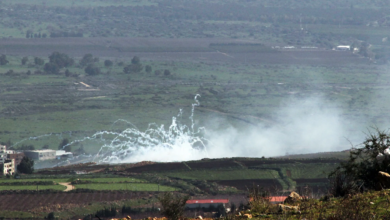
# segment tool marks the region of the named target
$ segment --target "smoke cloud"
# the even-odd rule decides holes
[[[132,146],[130,151],[123,150],[123,144],[118,148],[114,146],[109,146],[108,150],[112,150],[114,155],[121,155],[125,152],[125,157],[115,157],[106,158],[105,162],[120,162],[158,161],[162,162],[197,160],[204,158],[245,157],[260,157],[281,156],[287,153],[294,154],[345,150],[351,146],[346,138],[350,138],[349,127],[351,127],[351,122],[346,121],[336,106],[325,102],[321,97],[311,97],[298,100],[291,100],[281,107],[279,111],[274,114],[275,122],[271,124],[260,124],[243,129],[239,129],[232,126],[222,129],[214,129],[224,122],[217,118],[211,120],[200,137],[194,137],[189,126],[170,133],[172,126],[165,133],[158,136],[165,136],[156,144],[139,147]],[[201,146],[204,141],[205,146]]]

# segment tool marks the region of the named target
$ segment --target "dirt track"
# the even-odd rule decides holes
[[[63,191],[65,192],[70,191],[74,189],[74,188],[73,184],[72,186],[70,182],[65,182],[67,183],[59,183],[59,184],[64,186],[67,188]]]

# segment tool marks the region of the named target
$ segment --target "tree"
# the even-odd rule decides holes
[[[47,217],[46,219],[50,220],[54,220],[55,218],[54,212],[50,212]]]
[[[390,173],[390,135],[381,130],[376,129],[374,134],[370,132],[367,138],[363,143],[364,147],[350,150],[350,159],[338,167],[331,173],[330,177],[335,178],[340,178],[336,175],[341,175],[345,179],[349,179],[361,188],[368,189],[378,189],[378,172],[380,171]]]
[[[127,74],[130,73],[138,73],[142,71],[143,67],[141,63],[140,62],[140,58],[136,56],[134,56],[131,61],[131,64],[124,67],[123,72]]]
[[[35,57],[34,60],[34,64],[40,66],[42,66],[44,64],[44,60],[38,57]]]
[[[84,69],[86,70],[84,70],[86,74],[91,75],[97,75],[101,73],[100,68],[97,67],[92,64],[90,64]]]
[[[55,52],[53,52],[49,57],[49,62],[55,64],[59,67],[59,69],[66,67],[69,67],[73,65],[74,64],[74,60],[67,55],[63,53]]]
[[[170,71],[166,69],[165,71],[164,69],[164,75],[167,76],[168,76],[172,73]]]
[[[58,147],[59,150],[65,150],[67,152],[71,152],[71,146],[69,144],[69,140],[66,138],[64,138],[61,142]]]
[[[21,61],[21,64],[24,65],[28,62],[28,57],[23,57]]]
[[[145,72],[150,73],[152,72],[152,67],[150,65],[146,65],[145,68]]]
[[[170,192],[165,192],[162,196],[158,198],[159,202],[161,203],[162,209],[162,214],[166,216],[168,219],[172,220],[176,220],[180,219],[183,215],[185,206],[187,201],[190,197],[188,195],[184,196],[175,196]]]
[[[44,149],[49,149],[49,145],[47,144],[46,144],[41,148]]]
[[[17,164],[17,169],[20,173],[31,174],[33,173],[34,169],[34,161],[29,158],[25,156],[24,156],[22,160],[18,166]]]
[[[125,66],[123,70],[124,72],[124,73],[128,74],[129,73],[139,73],[143,69],[141,64],[133,64]]]
[[[60,68],[57,64],[50,62],[48,63],[46,63],[44,67],[44,69],[45,73],[50,74],[58,74],[60,70]]]
[[[79,64],[83,67],[84,67],[90,64],[94,63],[94,59],[92,54],[85,54],[81,60],[80,59]]]
[[[105,67],[112,67],[113,66],[113,62],[110,60],[105,60],[104,63]]]
[[[0,65],[5,65],[9,63],[9,61],[7,59],[6,54],[5,56],[4,54],[0,56]]]
[[[140,64],[140,58],[138,56],[134,56],[131,61],[131,63],[135,65]]]

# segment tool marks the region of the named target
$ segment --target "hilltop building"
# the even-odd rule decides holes
[[[47,149],[43,150],[28,150],[24,151],[24,154],[28,157],[33,160],[47,160],[56,159],[56,151],[54,150]]]

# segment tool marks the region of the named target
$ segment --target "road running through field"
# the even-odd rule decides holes
[[[65,192],[70,191],[74,189],[74,188],[73,184],[72,186],[70,182],[65,182],[67,183],[59,183],[59,184],[64,186],[67,188],[63,191]]]

